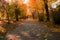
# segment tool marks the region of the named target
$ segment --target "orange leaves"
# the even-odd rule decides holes
[[[30,0],[29,4],[30,6],[31,7],[35,7],[36,5],[36,0]]]
[[[26,9],[24,8],[28,7],[24,4],[22,4],[21,7],[22,9]]]

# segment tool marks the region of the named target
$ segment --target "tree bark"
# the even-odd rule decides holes
[[[19,14],[15,13],[16,21],[18,21],[18,15]]]
[[[14,6],[16,7],[15,12],[16,21],[19,21],[18,16],[18,11],[19,11],[17,7],[18,6]]]
[[[45,21],[50,21],[49,14],[48,6],[47,1],[48,0],[44,0],[44,3],[46,12],[47,20]]]

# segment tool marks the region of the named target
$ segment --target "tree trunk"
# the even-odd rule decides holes
[[[5,8],[7,16],[8,24],[10,24],[9,15],[8,11],[10,10]]]
[[[15,13],[16,21],[18,21],[18,15],[19,14]]]
[[[18,10],[16,5],[15,13],[16,21],[19,21],[18,16]]]
[[[47,0],[44,0],[45,7],[47,19],[47,21],[50,21],[49,14],[48,7]]]

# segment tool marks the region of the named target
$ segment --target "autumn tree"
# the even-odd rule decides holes
[[[4,3],[6,2],[4,1],[5,2],[1,1],[0,10],[2,12],[6,11],[7,19],[9,24],[9,17],[8,10],[9,12],[9,7],[8,3]]]

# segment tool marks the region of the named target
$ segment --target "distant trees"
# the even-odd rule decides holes
[[[10,22],[10,18],[9,17],[11,16],[9,16],[11,12],[11,10],[10,12],[11,6],[9,5],[3,5],[2,8],[5,12],[6,10],[6,12],[8,23],[10,23],[9,20]]]
[[[7,16],[6,17],[8,21],[9,24],[10,20],[12,20],[12,19],[16,19],[17,22],[19,20],[19,17],[22,10],[21,9],[22,9],[21,7],[15,4],[11,4],[10,6],[9,4],[4,4],[2,6],[0,6],[0,12],[2,12],[2,15],[4,12],[7,12],[5,13]],[[2,3],[1,3],[2,4]]]
[[[45,10],[44,5],[44,1],[42,0],[36,0],[35,7],[36,5],[35,9],[37,13],[35,14],[38,15],[38,20],[40,21],[44,21],[45,20],[44,13]]]
[[[11,20],[14,19],[16,19],[16,21],[19,21],[19,16],[22,16],[20,15],[22,10],[21,11],[21,7],[15,4],[16,5],[13,4],[11,5],[9,5],[8,13],[10,16],[9,17]],[[12,19],[11,19],[11,18],[12,18]]]

